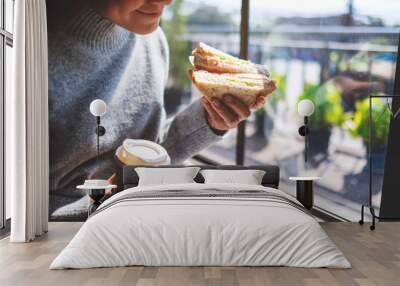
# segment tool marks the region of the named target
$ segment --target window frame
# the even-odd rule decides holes
[[[400,213],[398,209],[399,196],[397,188],[398,176],[398,153],[399,155],[398,144],[400,141],[400,137],[398,131],[400,128],[400,120],[391,118],[389,131],[384,170],[384,176],[382,186],[382,193],[381,202],[379,210],[379,220],[382,221],[400,220]],[[400,95],[400,32],[399,34],[399,38],[396,63],[396,67],[393,91],[393,95]],[[400,98],[394,98],[392,102],[392,110],[398,110],[400,107]]]
[[[1,65],[0,70],[0,229],[4,229],[7,225],[10,226],[6,222],[6,200],[5,177],[5,111],[6,82],[5,78],[6,74],[6,46],[13,47],[13,34],[6,30],[6,17],[11,15],[6,15],[6,0],[1,0],[0,7],[1,12],[0,31],[0,61]],[[12,0],[12,4],[15,5],[15,1]],[[14,12],[14,9],[11,10]]]
[[[248,59],[249,37],[249,27],[250,5],[250,0],[242,0],[241,14],[240,29],[240,58],[246,60]],[[246,127],[246,119],[239,124],[237,131],[236,146],[236,156],[235,160],[237,165],[244,165],[245,161],[245,157]]]

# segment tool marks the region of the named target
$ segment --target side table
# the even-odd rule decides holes
[[[105,194],[107,189],[112,189],[117,188],[117,185],[115,185],[109,184],[107,180],[85,180],[85,184],[84,185],[80,185],[76,187],[78,189],[85,190],[90,198],[94,201],[89,205],[88,210],[88,216],[90,216],[99,207],[101,203],[101,199],[103,198]]]

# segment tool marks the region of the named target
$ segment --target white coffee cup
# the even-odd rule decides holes
[[[153,166],[166,165],[170,164],[170,158],[166,150],[160,145],[154,142],[146,140],[125,139],[123,143],[116,151],[116,156],[120,162],[126,165],[149,165]]]

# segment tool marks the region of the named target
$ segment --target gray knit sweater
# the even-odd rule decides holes
[[[220,138],[212,131],[207,123],[201,102],[197,100],[170,120],[166,120],[163,92],[168,76],[168,47],[164,34],[160,28],[151,34],[144,36],[134,34],[114,24],[91,10],[86,10],[66,22],[63,28],[49,29],[49,105],[50,127],[50,211],[54,219],[61,218],[74,219],[86,212],[87,200],[83,199],[84,194],[77,191],[74,186],[82,183],[85,178],[96,176],[106,179],[113,174],[115,165],[113,155],[117,147],[127,138],[137,138],[155,141],[163,145],[171,157],[173,163],[178,163],[192,156]],[[89,112],[90,102],[97,98],[103,99],[108,105],[108,112],[101,120],[107,131],[101,139],[101,161],[98,165],[95,160],[96,152],[95,118]]]

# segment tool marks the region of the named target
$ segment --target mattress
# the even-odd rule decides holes
[[[114,267],[139,265],[148,266],[276,266],[350,268],[350,263],[327,235],[316,220],[292,197],[279,190],[262,186],[231,184],[200,184],[195,183],[159,186],[142,186],[128,189],[106,200],[99,208],[84,224],[72,240],[51,264],[50,269]]]

